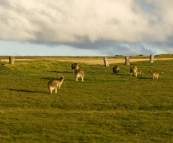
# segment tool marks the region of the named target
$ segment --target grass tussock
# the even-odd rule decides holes
[[[131,143],[148,142],[173,142],[173,127],[172,123],[173,115],[173,87],[173,61],[157,61],[152,64],[148,62],[138,62],[131,64],[137,66],[143,73],[137,77],[130,76],[129,67],[123,64],[118,64],[120,67],[120,73],[116,75],[112,73],[113,64],[108,67],[100,65],[87,65],[83,63],[80,64],[85,73],[85,78],[83,83],[80,79],[77,83],[75,77],[71,69],[71,62],[61,62],[43,59],[38,61],[18,61],[13,65],[5,63],[0,70],[0,142],[4,143],[9,142],[63,142],[75,143],[80,142],[92,143],[125,142]],[[57,94],[50,95],[46,85],[51,78],[56,78],[64,74],[65,80]],[[151,75],[147,72],[152,69],[160,73],[159,80],[153,80]]]

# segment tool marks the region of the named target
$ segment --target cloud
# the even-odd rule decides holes
[[[102,0],[62,0],[51,0],[47,1],[37,0],[0,0],[0,39],[10,41],[26,41],[35,43],[52,44],[56,44],[74,46],[78,48],[105,48],[109,49],[107,53],[111,53],[113,49],[120,52],[123,51],[130,50],[135,53],[146,52],[154,52],[154,47],[153,50],[147,48],[154,46],[161,44],[160,49],[165,48],[169,51],[172,51],[170,39],[173,35],[173,12],[172,8],[173,2],[172,0],[163,1],[153,0]],[[132,50],[134,46],[136,50]]]

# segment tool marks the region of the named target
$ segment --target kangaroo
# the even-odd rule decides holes
[[[64,76],[62,76],[58,79],[59,78],[54,78],[49,81],[48,84],[48,88],[51,95],[52,93],[52,92],[54,89],[56,94],[57,92],[57,90],[60,89],[61,86],[64,80]]]
[[[138,75],[142,75],[142,70],[140,70],[138,71],[137,72]]]
[[[132,77],[132,73],[136,78],[138,73],[137,66],[133,66],[131,67],[130,68],[130,74]]]
[[[75,70],[75,75],[76,81],[78,81],[78,77],[79,78],[83,79],[81,80],[84,81],[84,71],[80,69],[76,69],[78,70]]]
[[[159,73],[152,70],[149,71],[149,72],[152,76],[153,79],[158,79],[159,77]]]
[[[77,63],[73,63],[71,66],[71,67],[73,71],[74,73],[75,71],[75,70],[79,69],[79,64]]]
[[[113,73],[115,73],[117,75],[118,74],[120,69],[119,66],[117,66],[117,65],[113,67]]]

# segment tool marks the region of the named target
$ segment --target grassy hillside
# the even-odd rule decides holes
[[[126,142],[130,143],[163,142],[173,142],[173,126],[172,122],[173,116],[173,61],[157,61],[152,64],[148,62],[138,62],[132,63],[144,72],[138,78],[129,75],[129,66],[122,64],[118,64],[120,67],[120,74],[116,75],[112,74],[112,65],[106,67],[99,65],[92,65],[80,64],[85,73],[85,79],[82,83],[80,79],[77,83],[72,71],[70,62],[60,62],[42,59],[38,61],[17,61],[12,65],[6,63],[0,69],[0,143],[13,142],[22,142],[29,143],[40,142],[44,143],[51,142],[74,143],[95,143]],[[64,74],[65,80],[57,94],[50,95],[47,88],[47,84],[50,79]],[[147,72],[151,69],[157,70],[160,74],[159,80],[152,80],[151,75]]]

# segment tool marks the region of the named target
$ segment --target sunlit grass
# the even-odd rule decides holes
[[[108,67],[100,65],[87,65],[81,62],[81,66],[85,73],[84,83],[80,80],[76,83],[71,67],[71,62],[61,62],[43,59],[36,61],[17,61],[12,65],[6,63],[0,72],[0,142],[62,142],[77,143],[86,142],[90,143],[111,142],[126,142],[130,143],[147,142],[173,142],[173,127],[172,123],[173,113],[173,75],[173,61],[155,61],[153,65],[148,62],[140,62],[132,63],[132,65],[136,65],[142,70],[142,74],[136,78],[129,75],[129,66],[122,64],[118,64],[120,67],[120,74],[116,75],[112,73],[113,64]],[[47,82],[52,78],[58,77],[64,74],[65,80],[57,94],[50,95],[47,88]],[[159,80],[152,80],[152,76],[147,72],[151,69],[157,70],[160,74]]]

